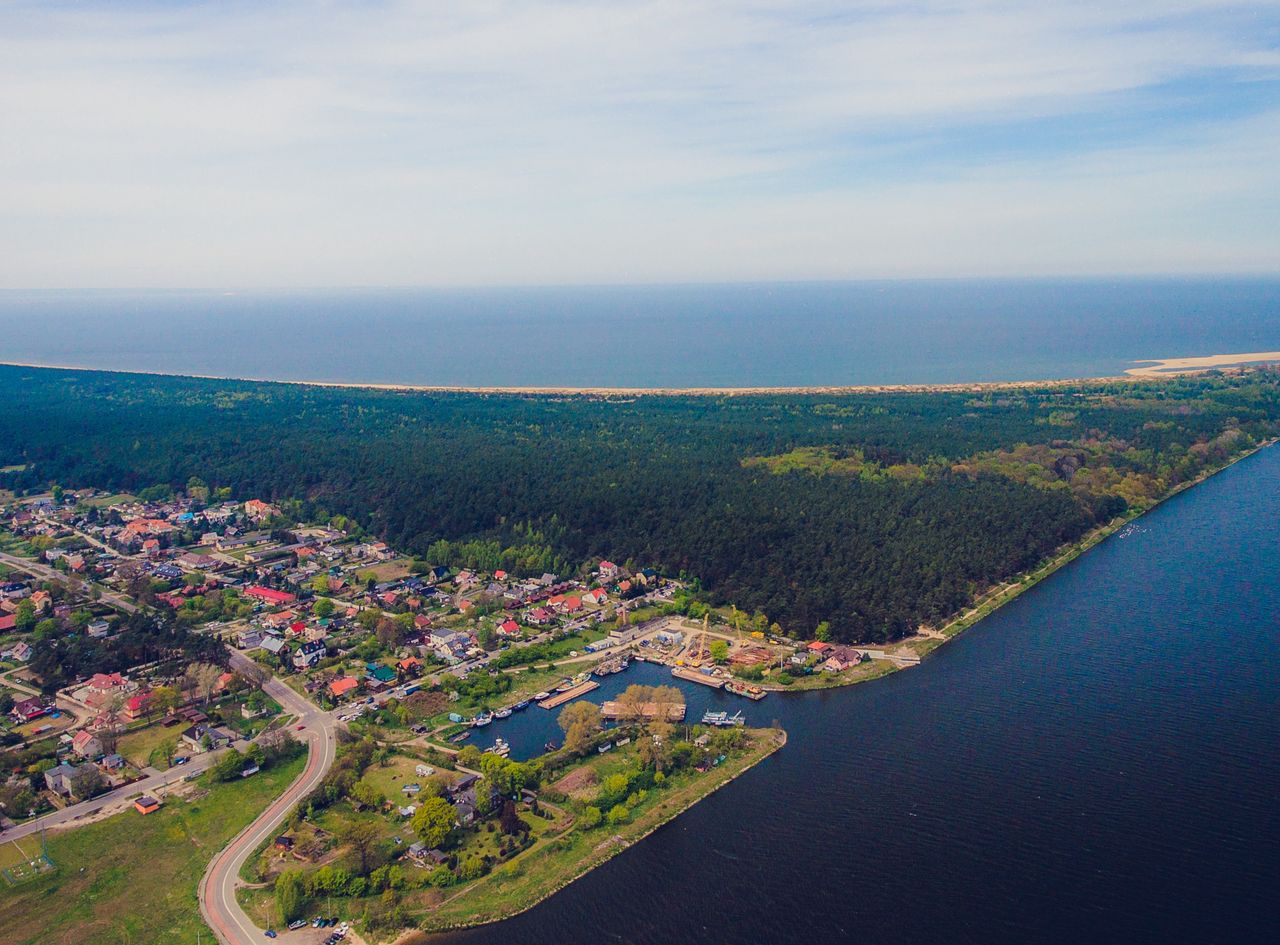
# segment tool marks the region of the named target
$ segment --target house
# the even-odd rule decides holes
[[[597,588],[583,594],[582,598],[584,603],[598,606],[604,604],[607,600],[607,592],[602,588]]]
[[[152,710],[153,694],[149,691],[144,691],[131,696],[126,702],[124,708],[124,717],[130,721],[135,721],[150,714]]]
[[[159,810],[161,806],[160,801],[152,796],[144,795],[136,799],[134,803],[135,809],[141,814],[145,816],[155,812]]]
[[[103,745],[97,736],[85,729],[80,729],[72,739],[72,750],[82,758],[95,758],[103,753]]]
[[[619,572],[619,568],[615,563],[606,560],[602,560],[598,569],[599,575],[602,580],[608,580],[614,578]]]
[[[264,635],[261,630],[254,628],[250,628],[240,633],[237,640],[238,645],[241,649],[250,650],[257,648],[261,645]]]
[[[126,765],[125,759],[117,753],[112,753],[103,757],[99,763],[101,768],[109,772],[115,772],[123,770]]]
[[[30,661],[32,654],[32,649],[29,644],[24,641],[15,645],[11,652],[13,659],[19,662],[26,663]]]
[[[529,612],[525,617],[526,622],[536,626],[541,626],[550,622],[553,615],[546,608],[538,607]]]
[[[563,611],[569,614],[576,613],[582,610],[583,603],[581,597],[575,595],[571,595],[565,597],[562,607]]]
[[[473,609],[475,605],[473,601],[466,599],[462,599],[458,605],[458,610],[462,613],[466,613]]]
[[[397,677],[396,671],[390,667],[383,664],[375,664],[371,663],[366,666],[368,676],[385,685],[395,680]]]
[[[292,850],[295,844],[294,838],[287,835],[280,835],[275,838],[273,846],[280,851],[288,852]]]
[[[831,644],[821,641],[814,641],[807,644],[807,649],[810,654],[816,655],[824,658],[829,655],[833,649]]]
[[[421,670],[422,664],[421,660],[416,657],[410,656],[398,661],[397,665],[397,669],[401,672],[412,675]]]
[[[22,724],[43,716],[51,711],[51,706],[38,696],[34,696],[15,703],[9,713],[17,723]]]
[[[500,581],[504,581],[508,578],[508,574],[505,570],[499,569],[494,571],[494,576],[495,580]]]
[[[296,595],[287,592],[265,587],[258,585],[252,585],[244,590],[244,596],[259,600],[270,605],[281,606],[293,603],[297,600]]]
[[[264,520],[279,515],[279,510],[270,504],[256,499],[252,499],[244,502],[244,509],[245,515],[256,522]]]
[[[508,637],[518,637],[521,633],[520,627],[514,619],[508,618],[497,626],[497,632],[502,635]]]
[[[91,622],[86,626],[86,633],[91,638],[99,639],[104,638],[109,635],[110,625],[108,621],[103,619],[99,619]]]
[[[261,648],[277,656],[287,648],[285,642],[281,637],[267,635],[262,638],[260,644]]]
[[[16,614],[5,614],[0,616],[0,633],[13,632],[16,628]]]
[[[345,676],[333,680],[329,685],[329,692],[334,699],[339,699],[358,690],[360,686],[360,681],[358,677],[350,676]]]
[[[407,856],[416,863],[423,866],[432,866],[444,863],[447,859],[446,855],[438,849],[428,848],[423,842],[415,842],[408,847]]]
[[[181,741],[194,753],[217,750],[225,747],[231,743],[232,737],[225,731],[202,723],[191,726],[181,734]],[[206,750],[206,741],[209,746]]]
[[[45,785],[50,791],[67,797],[71,796],[73,789],[73,781],[80,769],[79,767],[63,763],[56,766],[44,772]]]
[[[319,641],[304,642],[293,654],[292,663],[296,670],[304,670],[317,664],[327,654],[327,649],[324,643]]]

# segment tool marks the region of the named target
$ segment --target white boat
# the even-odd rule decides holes
[[[512,708],[508,707],[498,709],[494,713],[494,717],[498,719],[505,719],[510,717],[512,713]]]
[[[506,741],[499,737],[495,741],[494,745],[485,751],[502,757],[507,757],[510,752],[510,746]]]

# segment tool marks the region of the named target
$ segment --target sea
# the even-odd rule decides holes
[[[449,289],[389,288],[295,291],[0,291],[0,361],[263,379],[457,386],[690,387],[855,385],[1049,379],[1117,375],[1141,359],[1280,350],[1280,278],[975,280]]]
[[[1238,945],[1276,941],[1280,904],[1280,446],[1255,454],[1156,508],[910,669],[852,688],[769,696],[758,704],[686,683],[690,719],[710,708],[742,711],[751,725],[781,724],[790,735],[786,747],[648,837],[522,916],[444,938],[451,945],[532,945],[617,942],[632,945],[814,945],[820,943],[991,945]],[[521,758],[554,735],[554,714],[534,706],[479,731],[482,746],[501,735]],[[635,664],[591,695],[598,702],[626,684],[675,682],[661,666]]]

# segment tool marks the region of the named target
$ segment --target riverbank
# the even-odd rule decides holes
[[[418,945],[428,939],[424,933],[472,927],[492,923],[523,913],[640,841],[764,760],[787,744],[787,733],[780,729],[747,729],[752,745],[706,773],[684,772],[673,776],[629,822],[589,833],[575,826],[540,850],[533,848],[454,897],[445,900],[429,912],[418,917],[421,928],[398,938],[395,945]]]
[[[1260,443],[1223,464],[1175,487],[1167,494],[1144,509],[1132,511],[1092,530],[1079,540],[1063,548],[1032,571],[1026,572],[985,592],[966,610],[937,629],[929,629],[885,648],[888,654],[908,650],[921,659],[975,625],[1006,604],[1018,597],[1110,536],[1124,529],[1165,502],[1218,474],[1263,449],[1275,445],[1280,438],[1273,438]],[[885,659],[865,662],[841,673],[818,673],[797,679],[792,685],[785,686],[765,681],[756,684],[772,692],[809,691],[847,687],[880,678],[916,664]]]

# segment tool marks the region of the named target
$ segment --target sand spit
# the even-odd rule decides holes
[[[1126,374],[1137,377],[1150,377],[1199,372],[1216,368],[1233,367],[1264,362],[1280,362],[1280,351],[1233,354],[1225,354],[1197,357],[1162,359],[1153,359],[1137,363],[1147,366],[1134,367],[1127,370]]]

